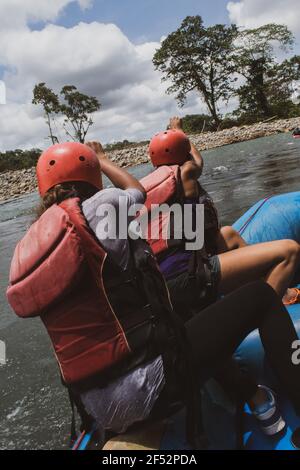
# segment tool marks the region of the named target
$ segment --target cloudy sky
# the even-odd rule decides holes
[[[197,95],[191,95],[184,109],[178,110],[174,97],[165,95],[165,85],[161,84],[160,74],[154,70],[151,59],[162,38],[178,27],[185,16],[201,14],[206,24],[234,22],[241,26],[256,26],[270,22],[285,23],[295,34],[297,42],[295,52],[300,53],[299,0],[244,0],[240,1],[212,0],[50,0],[0,0],[0,78],[6,85],[7,97],[6,104],[0,104],[0,150],[37,147],[44,148],[50,143],[45,139],[47,131],[41,108],[31,105],[33,84],[43,81],[57,91],[65,84],[74,84],[83,92],[97,96],[102,104],[101,111],[94,116],[95,123],[88,137],[106,142],[125,139],[134,140],[148,138],[155,132],[165,126],[169,115],[176,113],[183,114],[205,112],[205,107]]]

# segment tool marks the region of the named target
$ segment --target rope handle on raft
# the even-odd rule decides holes
[[[85,450],[92,439],[96,429],[94,426],[89,432],[84,431],[80,434],[78,438],[74,444],[72,448],[72,450],[76,451]]]
[[[246,221],[242,226],[239,231],[240,234],[242,235],[245,230],[253,219],[258,212],[265,203],[266,202],[273,196],[268,196],[268,197],[264,199],[254,212],[253,214],[249,216],[249,217]]]
[[[72,450],[78,450],[81,443],[86,433],[86,431],[83,431],[79,436],[74,444],[72,448]]]

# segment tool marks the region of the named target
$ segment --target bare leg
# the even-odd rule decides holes
[[[220,229],[217,239],[217,246],[219,254],[223,253],[247,246],[248,246],[244,239],[243,239],[239,233],[230,226],[225,226]],[[283,300],[286,301],[293,299],[295,295],[294,289],[290,289],[288,288],[283,296]],[[264,276],[265,280],[267,278]]]
[[[290,240],[280,240],[278,241],[268,242],[245,247],[218,255],[221,266],[221,273],[220,290],[223,294],[230,292],[244,284],[263,277],[281,297],[285,294],[288,287],[300,262],[300,246],[297,242]]]
[[[216,243],[217,243],[218,253],[223,253],[229,251],[247,246],[247,244],[240,234],[230,226],[223,226],[218,233]]]
[[[262,278],[271,285],[278,294],[282,297],[284,296],[284,301],[291,300],[296,296],[293,290],[288,288],[300,261],[300,246],[297,242],[290,240],[283,240],[259,244],[248,246],[239,233],[229,226],[222,228],[219,232],[217,240],[217,245],[221,267],[221,276],[220,289],[222,293],[227,293],[248,282]],[[169,128],[178,129],[182,129],[182,120],[177,117],[170,118]]]

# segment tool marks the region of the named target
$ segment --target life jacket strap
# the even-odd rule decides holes
[[[80,396],[73,392],[72,387],[65,384],[62,378],[62,384],[67,388],[70,406],[71,408],[71,415],[70,438],[70,447],[74,447],[73,446],[75,442],[78,437],[78,434],[76,426],[76,409],[78,413],[81,421],[80,428],[80,432],[84,431],[89,432],[92,428],[94,421],[92,417],[88,414],[80,398]]]

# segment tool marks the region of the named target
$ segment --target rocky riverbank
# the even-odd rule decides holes
[[[199,150],[206,150],[238,142],[254,139],[256,138],[290,131],[297,127],[300,127],[300,117],[289,119],[255,124],[239,127],[235,127],[216,132],[212,132],[192,135],[190,138]],[[28,193],[34,192],[36,188],[35,168],[11,171],[0,173],[0,201],[16,198]],[[147,152],[147,146],[143,146],[131,147],[121,150],[109,152],[110,159],[123,167],[126,167],[149,162]]]

